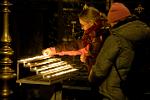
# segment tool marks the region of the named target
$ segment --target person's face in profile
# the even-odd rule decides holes
[[[93,25],[92,21],[87,21],[89,22],[84,21],[81,19],[79,19],[80,25],[81,23],[81,27],[85,32],[87,30]]]

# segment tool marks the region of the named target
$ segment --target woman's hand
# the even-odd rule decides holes
[[[80,54],[80,61],[85,63],[86,61],[87,55],[86,54],[82,54],[81,56]]]
[[[56,51],[54,47],[50,47],[52,48],[48,48],[42,51],[43,56],[44,55],[53,56],[56,54]]]

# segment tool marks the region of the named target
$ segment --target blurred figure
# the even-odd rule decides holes
[[[131,14],[128,8],[123,4],[118,2],[114,2],[111,6],[108,13],[107,18],[108,22],[111,26],[110,30],[111,34],[105,41],[102,47],[100,52],[97,57],[96,62],[93,66],[90,72],[89,77],[89,81],[99,86],[99,93],[103,95],[103,99],[101,100],[127,100],[126,96],[122,90],[121,85],[121,81],[126,79],[129,71],[130,71],[134,57],[135,52],[134,51],[132,43],[134,43],[141,40],[146,38],[150,38],[150,28],[144,23],[137,19],[137,17],[131,15]],[[139,98],[130,99],[133,100],[142,100]]]
[[[87,68],[88,72],[89,72],[92,66],[95,62],[95,60],[105,39],[109,33],[108,34],[104,28],[104,24],[105,26],[106,19],[100,11],[93,7],[88,7],[87,5],[79,15],[79,21],[81,25],[81,27],[84,31],[84,33],[82,37],[82,39],[73,41],[74,42],[69,43],[69,45],[64,44],[60,44],[54,47],[51,47],[44,50],[41,52],[45,55],[53,56],[56,55],[61,55],[59,56],[68,55],[73,56],[80,55],[80,60],[88,65]]]
[[[93,7],[89,7],[86,5],[83,10],[79,15],[79,21],[81,25],[81,27],[84,31],[82,38],[77,40],[71,41],[68,46],[68,44],[59,44],[54,47],[51,47],[44,50],[41,52],[45,55],[49,55],[50,57],[56,55],[62,56],[65,55],[73,56],[80,55],[80,59],[82,63],[83,61],[87,67],[87,72],[89,73],[93,64],[94,64],[97,56],[105,39],[106,39],[109,34],[109,31],[105,29],[106,17],[102,15],[104,15],[104,14],[95,8]],[[95,85],[94,88],[91,84],[92,92],[92,97],[95,97],[96,96],[98,92],[95,88]]]

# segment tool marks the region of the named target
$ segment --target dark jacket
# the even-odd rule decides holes
[[[97,57],[95,65],[92,68],[92,70],[89,77],[89,80],[95,82],[99,82],[96,80],[101,80],[99,84],[99,92],[107,98],[109,98],[109,100],[125,100],[125,97],[120,88],[120,79],[116,71],[114,66],[117,66],[119,72],[123,80],[124,79],[127,77],[127,73],[128,73],[131,67],[132,62],[134,57],[134,51],[131,42],[136,42],[140,40],[145,38],[150,37],[150,28],[144,23],[138,20],[131,20],[133,21],[124,22],[115,26],[114,27],[111,31],[112,33],[106,40],[98,56]]]

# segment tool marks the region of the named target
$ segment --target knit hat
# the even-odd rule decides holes
[[[107,18],[108,22],[109,23],[113,23],[121,20],[125,18],[126,17],[130,16],[131,14],[129,10],[126,6],[121,3],[112,3],[112,4],[109,10]]]

